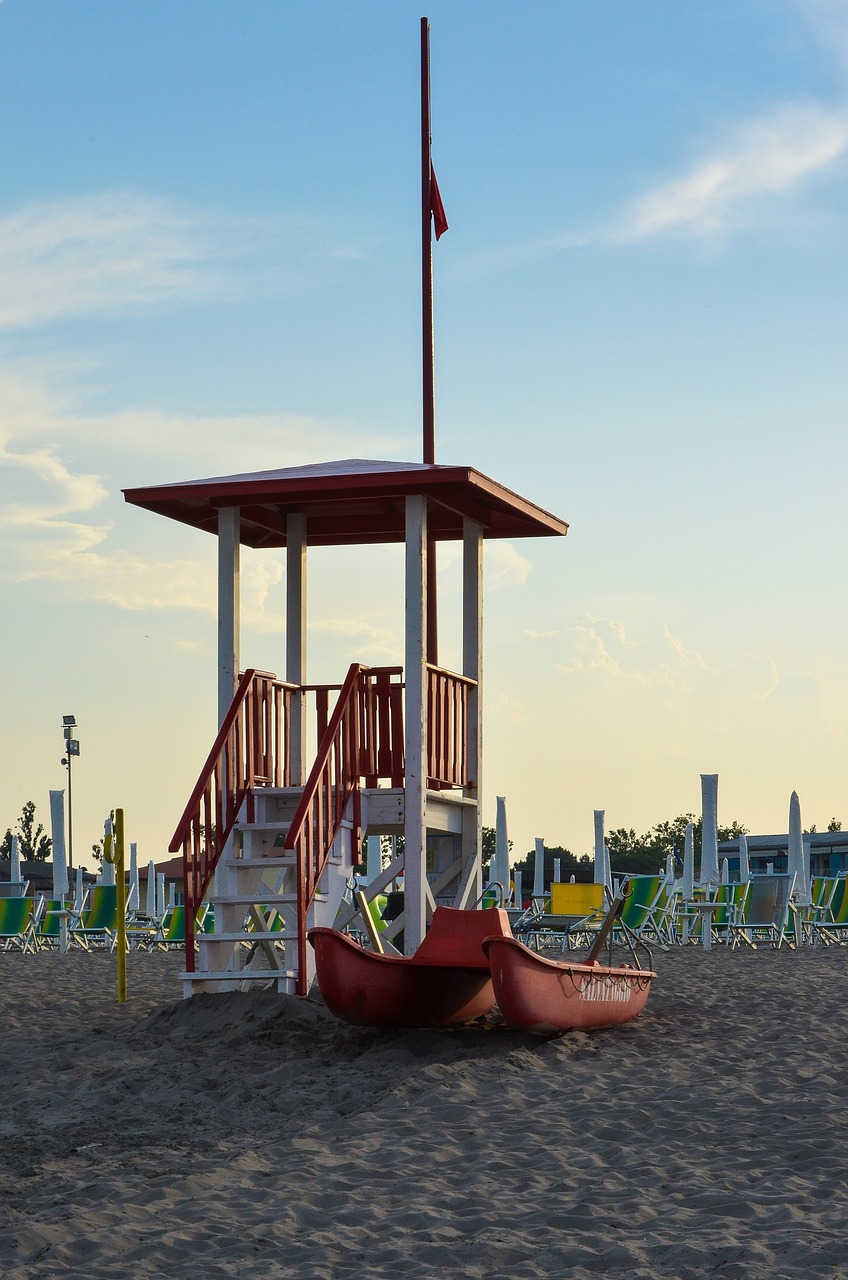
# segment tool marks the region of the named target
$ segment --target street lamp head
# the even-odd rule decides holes
[[[79,756],[80,752],[80,745],[78,740],[74,739],[69,739],[67,743],[67,748],[69,756]]]

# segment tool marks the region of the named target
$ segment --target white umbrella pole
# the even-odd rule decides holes
[[[553,878],[555,883],[561,883],[561,859],[555,858],[553,862],[553,868],[554,874]]]
[[[78,866],[74,869],[75,873],[75,887],[73,907],[74,912],[78,915],[82,911],[84,896],[83,869],[82,866]]]
[[[146,916],[150,919],[154,919],[156,915],[156,875],[154,863],[151,860],[148,864],[148,868],[146,892],[146,906],[145,910]]]
[[[681,893],[685,901],[691,900],[694,888],[694,838],[693,825],[691,822],[686,825],[684,846],[683,871],[681,886]]]
[[[717,808],[718,774],[701,775],[702,797],[702,846],[700,884],[719,883],[718,851],[717,844]]]
[[[506,810],[506,798],[498,795],[497,799],[496,822],[496,847],[497,873],[495,877],[504,887],[504,906],[509,902],[509,855]]]
[[[126,906],[128,914],[138,913],[140,901],[137,849],[137,842],[130,842],[129,879]]]
[[[797,902],[808,905],[810,899],[810,886],[805,866],[803,836],[799,797],[794,789],[790,797],[789,816],[788,859],[788,872],[795,875],[794,896]]]
[[[381,871],[381,841],[379,835],[369,835],[366,839],[366,880],[369,884],[378,877]]]
[[[10,874],[10,881],[18,884],[22,882],[20,852],[19,836],[13,835],[11,845]]]
[[[51,790],[49,796],[51,822],[53,861],[53,898],[63,898],[69,893],[68,876],[65,843],[64,790],[55,791]]]
[[[544,895],[544,839],[536,837],[535,840],[535,852],[534,871],[533,894],[533,898],[542,898]]]
[[[604,884],[606,877],[606,866],[604,848],[604,821],[605,811],[601,810],[593,810],[594,826],[594,884]]]

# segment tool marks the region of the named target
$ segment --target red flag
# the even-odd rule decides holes
[[[430,204],[431,214],[433,218],[436,241],[448,228],[448,224],[438,185],[434,169],[431,163],[430,182]]]

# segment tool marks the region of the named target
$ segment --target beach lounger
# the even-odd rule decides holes
[[[826,909],[810,921],[809,926],[810,941],[814,946],[820,942],[826,945],[842,944],[848,940],[848,877],[843,873],[836,877],[832,892]]]
[[[673,908],[674,904],[673,884],[662,875],[630,875],[621,887],[625,897],[620,920],[637,939],[652,938],[662,947],[674,942]]]
[[[730,944],[733,949],[744,942],[754,948],[762,942],[777,948],[784,944],[794,946],[793,936],[789,930],[791,894],[795,879],[794,874],[755,876],[749,883],[749,893],[741,919],[729,926]]]
[[[92,948],[114,950],[117,939],[117,885],[95,885],[90,892],[88,909],[83,909],[77,922],[70,922],[68,931],[69,947],[77,946],[88,951]]]
[[[167,909],[151,946],[167,951],[172,948],[182,948],[185,944],[185,906],[175,905]],[[196,916],[195,934],[212,932],[213,919],[211,908],[204,903],[198,910]]]
[[[534,950],[557,949],[564,953],[571,945],[595,933],[603,917],[605,908],[604,886],[599,884],[553,883],[550,896],[546,899],[544,909],[512,923],[514,934]]]
[[[25,952],[32,952],[36,949],[33,934],[33,899],[24,897],[1,897],[0,902],[0,945],[4,951],[15,949]]]

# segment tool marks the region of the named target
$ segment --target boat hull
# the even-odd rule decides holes
[[[636,1017],[644,1008],[655,973],[651,971],[554,961],[542,957],[512,938],[491,938],[484,941],[483,946],[489,960],[495,999],[502,1015],[512,1025],[539,1034],[576,1029],[606,1028],[625,1023]]]
[[[489,969],[416,962],[412,959],[382,955],[365,950],[345,935],[332,929],[312,928],[308,935],[315,952],[317,979],[325,1005],[340,1019],[351,1024],[372,1027],[426,1027],[452,1025],[471,1021],[488,1013],[496,1002]]]

